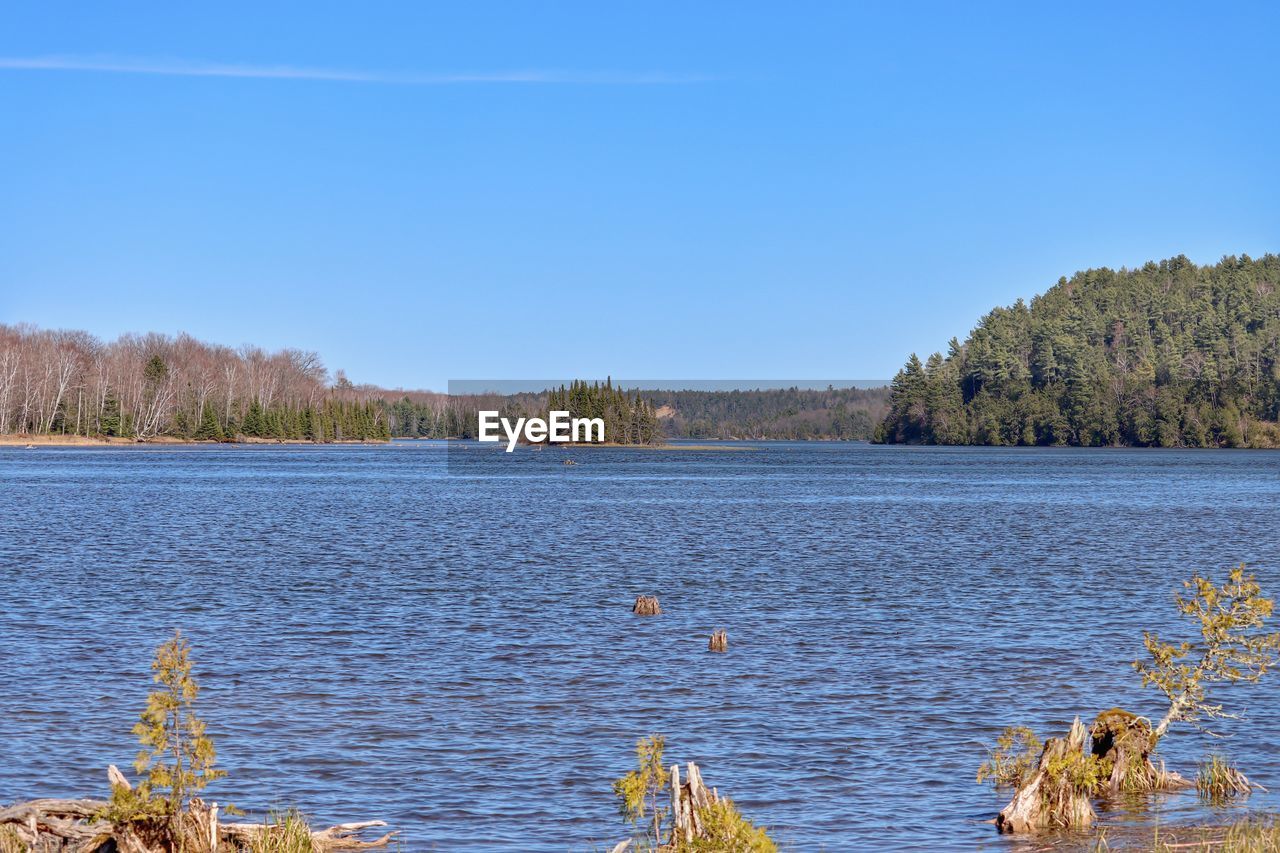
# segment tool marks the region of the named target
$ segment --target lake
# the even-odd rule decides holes
[[[1156,718],[1166,709],[1130,669],[1146,629],[1183,636],[1171,599],[1183,578],[1248,562],[1271,593],[1280,592],[1280,455],[1274,452],[872,447],[860,444],[760,443],[747,450],[519,449],[399,442],[389,446],[54,448],[0,448],[0,803],[39,796],[106,795],[106,764],[129,765],[137,748],[130,729],[146,699],[152,650],[180,626],[193,644],[203,712],[228,775],[208,795],[250,811],[295,804],[321,822],[382,817],[404,832],[405,850],[595,850],[627,836],[609,785],[634,765],[634,740],[655,731],[668,736],[667,762],[697,760],[705,778],[791,849],[1021,849],[985,823],[1009,798],[973,783],[985,747],[1006,724],[1025,723],[1050,736],[1115,704]],[[1216,744],[1185,725],[1173,728],[1162,749],[1170,767],[1190,776],[1208,748],[1223,748],[1251,778],[1280,793],[1280,672],[1259,685],[1221,695],[1249,719],[1221,727],[1236,737]],[[1115,839],[1139,827],[1233,818],[1184,794],[1100,814]],[[633,617],[630,605],[641,592],[659,595],[663,616]],[[728,630],[729,653],[709,654],[706,639],[719,626]],[[1256,793],[1251,808],[1280,808],[1279,795]]]

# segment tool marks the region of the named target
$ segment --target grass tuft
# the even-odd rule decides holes
[[[1200,829],[1191,834],[1171,833],[1171,840],[1156,838],[1151,849],[1155,853],[1182,853],[1186,851],[1210,851],[1214,853],[1275,853],[1280,850],[1280,816],[1266,815],[1245,819],[1225,827]]]
[[[0,826],[0,853],[28,853],[29,847],[13,827],[8,825]]]
[[[310,826],[303,815],[295,809],[282,813],[272,813],[268,820],[268,829],[254,837],[246,853],[314,853]]]
[[[1252,785],[1246,776],[1221,755],[1213,754],[1200,763],[1196,783],[1197,790],[1201,798],[1211,803],[1221,803],[1237,796],[1248,796],[1252,790]]]

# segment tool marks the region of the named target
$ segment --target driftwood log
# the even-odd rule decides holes
[[[394,838],[397,832],[389,832],[371,841],[363,841],[358,838],[359,833],[366,829],[387,826],[384,821],[375,820],[340,824],[322,830],[312,831],[311,835],[313,848],[318,853],[329,853],[329,851],[350,851],[384,847]],[[256,838],[272,830],[272,825],[257,823],[235,823],[220,825],[219,830],[222,838],[237,845],[237,849],[247,846]]]
[[[633,608],[633,614],[648,616],[651,615],[660,615],[661,611],[658,600],[655,596],[645,595],[641,595],[636,598]]]
[[[43,853],[55,851],[71,853],[90,853],[105,845],[111,837],[112,825],[95,817],[108,804],[104,801],[89,799],[39,799],[0,809],[0,830],[6,829],[14,835],[33,853]]]
[[[727,652],[728,643],[727,640],[727,632],[723,629],[718,629],[711,635],[708,647],[711,652]]]
[[[110,805],[107,801],[92,799],[37,799],[0,809],[0,832],[10,832],[32,853],[168,853],[176,848],[175,835],[181,835],[183,853],[232,853],[246,849],[254,839],[274,830],[270,824],[241,823],[221,824],[218,819],[219,805],[192,798],[186,810],[173,821],[166,818],[146,819],[116,825],[101,817]],[[386,826],[385,822],[376,820],[342,824],[311,832],[313,849],[319,853],[334,853],[384,847],[398,834],[392,831],[370,841],[361,840],[358,835],[365,829]],[[108,768],[108,777],[113,787],[132,788],[125,776],[113,765]]]

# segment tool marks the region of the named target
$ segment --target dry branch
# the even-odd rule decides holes
[[[29,850],[65,853],[98,853],[109,849],[123,853],[162,853],[175,847],[173,835],[181,835],[184,849],[190,853],[219,853],[242,850],[259,837],[276,829],[271,824],[251,823],[219,824],[217,803],[206,804],[198,798],[194,798],[176,820],[157,818],[115,824],[101,817],[110,804],[106,801],[91,799],[39,799],[0,808],[0,827],[10,827]],[[311,831],[312,846],[316,853],[336,853],[385,847],[398,833],[390,831],[373,840],[362,840],[359,836],[366,829],[386,826],[385,821],[373,820],[339,824],[325,829]],[[114,787],[130,787],[128,780],[113,765],[107,773]]]

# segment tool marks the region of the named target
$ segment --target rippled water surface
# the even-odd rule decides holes
[[[698,760],[707,778],[794,849],[1017,849],[984,823],[1004,802],[972,779],[986,743],[1007,723],[1025,722],[1048,734],[1115,704],[1155,716],[1163,710],[1129,670],[1145,629],[1180,631],[1170,600],[1179,578],[1248,561],[1271,588],[1280,587],[1280,453],[896,448],[826,444],[762,444],[748,451],[522,450],[514,454],[407,442],[386,447],[0,448],[0,803],[42,795],[104,794],[106,763],[128,764],[136,748],[129,729],[146,696],[151,651],[178,625],[193,640],[206,716],[228,776],[212,793],[251,811],[295,803],[323,822],[381,816],[405,831],[405,850],[589,850],[625,837],[609,784],[630,767],[637,736],[665,732],[670,760]],[[1224,747],[1254,779],[1280,792],[1280,678],[1222,698],[1250,712]],[[1140,812],[1104,811],[1118,838],[1137,822],[1183,823],[1227,818],[1180,794]],[[1169,765],[1189,773],[1210,743],[1190,729],[1174,730],[1164,748]],[[665,614],[648,620],[629,613],[635,594],[657,593]],[[728,629],[728,655],[706,652],[713,628]],[[1280,808],[1276,794],[1256,794],[1253,808]]]

